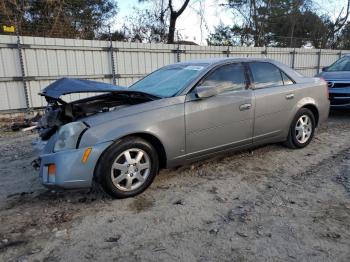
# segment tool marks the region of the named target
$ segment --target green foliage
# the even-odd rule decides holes
[[[232,25],[220,25],[208,36],[208,44],[213,45],[243,45],[289,47],[300,47],[310,44],[316,48],[336,48],[339,43],[346,47],[346,38],[340,35],[349,32],[344,29],[343,31],[338,29],[341,27],[340,23],[332,22],[330,18],[326,16],[320,16],[314,6],[312,0],[227,0],[227,5],[237,17]]]
[[[127,25],[124,25],[124,29],[128,40],[134,42],[147,42],[149,43],[154,42],[158,43],[159,42],[165,42],[167,38],[168,32],[167,24],[160,19],[158,9],[143,9],[143,10],[135,8],[133,14],[127,18]]]
[[[17,21],[19,31],[23,35],[58,37],[78,37],[86,39],[94,39],[101,29],[107,24],[109,20],[115,16],[117,12],[117,5],[115,1],[111,0],[62,0],[58,1],[46,0],[3,0],[1,4],[0,15],[2,24],[16,24]]]
[[[344,49],[349,50],[350,48],[350,22],[348,22],[345,26],[338,40],[338,45],[340,49]]]
[[[246,30],[246,28],[238,27],[240,26],[235,25],[232,27],[226,26],[222,24],[220,24],[217,28],[216,26],[214,33],[210,34],[207,40],[208,45],[223,46],[239,46],[246,45],[248,46],[252,44],[251,35]]]

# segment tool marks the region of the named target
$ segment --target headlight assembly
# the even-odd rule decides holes
[[[54,152],[62,151],[63,150],[74,149],[78,146],[77,145],[79,138],[83,131],[87,130],[87,126],[82,122],[72,122],[60,127],[59,131],[58,132],[57,140],[55,143],[54,148]]]

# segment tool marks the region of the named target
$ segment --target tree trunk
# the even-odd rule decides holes
[[[187,6],[190,0],[185,0],[185,1],[179,10],[177,11],[174,10],[172,4],[172,0],[169,0],[169,4],[170,14],[169,31],[168,38],[168,44],[173,44],[174,42],[175,31],[176,21],[179,16],[183,13]]]
[[[251,7],[253,10],[253,19],[254,27],[253,25],[254,31],[253,30],[254,45],[255,47],[259,47],[260,45],[260,38],[259,34],[260,34],[259,22],[257,18],[257,9],[256,2],[257,1],[253,0],[251,2]]]
[[[177,16],[172,13],[170,16],[169,31],[168,35],[168,39],[167,43],[169,44],[173,44],[174,42],[175,33],[176,23]]]

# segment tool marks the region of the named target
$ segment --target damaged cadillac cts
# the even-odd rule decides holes
[[[328,117],[329,109],[328,91],[326,83],[322,79],[306,77],[278,62],[270,59],[230,58],[219,58],[184,62],[166,66],[155,71],[127,88],[92,81],[72,79],[60,79],[44,89],[41,94],[46,98],[48,105],[38,127],[42,146],[37,163],[40,168],[40,176],[43,184],[49,187],[74,188],[90,187],[95,179],[112,197],[121,198],[134,196],[142,192],[149,186],[160,169],[181,165],[233,150],[239,150],[269,143],[284,142],[289,148],[302,148],[308,145],[314,136],[315,128]],[[63,96],[81,92],[98,92],[98,95],[66,103]]]

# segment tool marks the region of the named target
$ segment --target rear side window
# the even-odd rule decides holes
[[[254,82],[255,86],[255,88],[264,88],[285,85],[289,84],[293,84],[293,81],[284,73],[277,67],[274,65],[270,63],[264,62],[251,62],[253,63],[249,63],[251,69]]]
[[[281,72],[284,85],[289,85],[294,84],[293,80],[291,80],[282,70]]]
[[[231,64],[222,66],[216,69],[207,76],[201,84],[203,86],[221,86],[226,91],[240,90],[245,88],[246,86],[245,68],[244,68],[243,64],[239,63]]]

